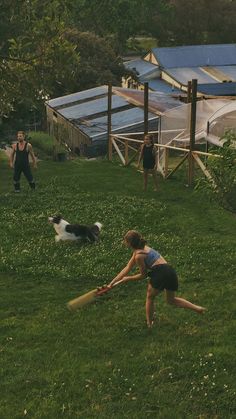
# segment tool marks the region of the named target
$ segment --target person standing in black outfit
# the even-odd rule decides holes
[[[153,176],[153,179],[155,187],[155,191],[159,190],[158,189],[157,175],[156,171],[157,163],[157,151],[155,146],[153,136],[150,134],[148,134],[144,136],[144,143],[142,144],[139,158],[138,163],[138,169],[139,167],[142,159],[143,160],[143,164],[144,186],[144,191],[148,190],[147,189],[148,176],[150,172]]]
[[[15,192],[20,192],[20,181],[21,173],[23,172],[31,188],[31,189],[35,189],[35,182],[31,170],[29,160],[29,155],[31,156],[34,168],[38,167],[37,166],[36,158],[33,151],[32,145],[25,140],[26,136],[24,131],[18,131],[17,136],[17,143],[12,145],[12,152],[10,156],[10,167],[14,169],[14,174],[13,176]]]

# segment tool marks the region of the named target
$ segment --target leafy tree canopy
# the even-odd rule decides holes
[[[42,112],[45,99],[62,95],[110,81],[116,84],[120,82],[122,71],[122,65],[113,50],[110,43],[94,34],[81,33],[76,29],[69,29],[72,20],[71,13],[73,9],[71,0],[54,0],[50,2],[43,0],[3,0],[3,12],[0,18],[1,37],[0,52],[0,117],[11,115],[14,112],[22,115],[33,108]]]

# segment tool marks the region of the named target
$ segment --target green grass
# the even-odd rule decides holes
[[[135,418],[236,418],[234,378],[235,329],[234,312],[235,305],[236,217],[204,199],[203,195],[185,187],[184,174],[180,173],[174,178],[165,182],[160,178],[160,193],[152,192],[152,178],[146,195],[142,191],[142,176],[132,168],[127,168],[101,160],[90,161],[79,159],[62,163],[41,161],[35,175],[38,187],[35,192],[30,191],[26,182],[22,178],[22,193],[13,194],[12,174],[5,159],[0,154],[0,199],[1,221],[0,251],[1,255],[0,268],[1,303],[0,310],[1,346],[0,368],[1,374],[0,391],[1,397],[0,418],[9,419],[26,417],[48,419],[61,418]],[[157,248],[177,269],[180,280],[179,294],[196,303],[206,306],[208,310],[203,317],[186,310],[178,310],[166,305],[162,295],[156,301],[157,321],[155,327],[148,332],[145,322],[145,300],[146,280],[119,286],[101,300],[73,314],[66,309],[66,302],[78,295],[107,282],[124,266],[130,255],[129,250],[122,245],[122,236],[130,228],[139,230],[153,247]],[[54,242],[54,230],[47,222],[47,217],[59,212],[69,221],[87,223],[100,220],[104,225],[100,242],[96,245]]]

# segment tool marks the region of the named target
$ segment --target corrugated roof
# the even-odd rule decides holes
[[[107,140],[107,107],[108,103],[107,98],[108,86],[101,86],[99,87],[75,93],[58,98],[52,99],[46,102],[46,104],[70,121],[92,140],[92,144],[104,144]],[[131,89],[113,88],[112,105],[112,132],[124,132],[144,131],[144,112],[142,108],[144,92]],[[151,91],[149,94],[149,104],[153,104],[154,108],[163,111],[178,105],[178,101],[167,95],[159,94],[155,93],[151,99]],[[149,120],[149,130],[156,130],[158,126],[158,117],[156,113],[149,112],[148,116]],[[157,68],[156,66],[150,65],[143,62],[146,69],[152,67]],[[129,92],[125,98],[125,91]]]
[[[147,76],[153,73],[158,72],[159,72],[159,67],[147,61],[140,59],[136,59],[138,60],[133,60],[125,62],[124,61],[124,65],[127,69],[135,71],[138,77]]]
[[[47,104],[51,107],[55,109],[64,105],[65,105],[69,106],[71,103],[71,107],[75,102],[83,101],[87,100],[91,98],[95,98],[97,96],[103,95],[107,94],[108,88],[107,86],[102,86],[94,88],[91,89],[78,92],[68,95],[46,101]]]
[[[166,68],[192,67],[209,66],[236,65],[236,44],[220,44],[216,45],[203,45],[185,46],[175,47],[157,48],[153,48],[152,51],[157,61],[161,67]]]
[[[198,91],[202,93],[207,95],[222,96],[236,96],[236,82],[228,82],[224,83],[204,84],[199,84],[198,87]]]
[[[112,115],[112,132],[120,132],[129,127],[133,127],[134,132],[137,124],[142,124],[144,120],[144,113],[142,109],[137,108],[133,108],[128,110],[119,112]],[[95,139],[95,137],[99,137],[105,134],[107,137],[107,116],[102,116],[104,117],[95,118],[88,121],[83,124],[75,120],[73,121],[74,125],[78,126],[83,132],[87,134],[90,138]],[[157,120],[157,115],[149,113],[147,118]]]
[[[104,98],[97,99],[92,97],[90,101],[83,102],[78,105],[73,105],[69,107],[59,109],[58,112],[66,118],[69,119],[82,118],[90,116],[98,113],[107,112],[108,104],[108,100],[106,95]],[[127,106],[127,101],[120,97],[113,94],[112,99],[112,109],[115,110]]]
[[[226,75],[226,78],[230,78],[232,81],[236,81],[236,65],[232,66],[216,66],[216,70],[217,69]]]
[[[180,106],[181,102],[177,99],[165,94],[157,92],[149,92],[148,102],[149,110],[157,114],[160,114],[166,111],[175,107]],[[117,87],[112,90],[118,94],[123,97],[131,103],[137,106],[144,106],[144,91],[135,89],[126,89]]]
[[[181,68],[172,68],[167,70],[167,71],[163,70],[163,72],[169,75],[175,80],[179,82],[180,84],[187,85],[189,81],[193,79],[197,79],[199,84],[200,83],[206,83],[204,84],[211,83],[215,83],[216,81],[214,78],[204,72],[201,68],[197,67],[191,67],[193,68],[188,67],[189,68],[185,67]]]
[[[107,108],[108,104],[107,95],[108,90],[106,85],[99,88],[96,88],[59,98],[46,102],[51,108],[71,122],[94,141],[103,141],[107,139]],[[144,127],[144,112],[142,108],[144,100],[144,91],[133,89],[125,89],[118,87],[112,87],[112,132],[125,132],[143,131]],[[174,107],[179,106],[180,102],[169,95],[155,92],[149,92],[149,126],[153,126],[157,130],[158,120],[158,114]]]
[[[162,93],[170,95],[173,94],[182,94],[183,92],[179,89],[178,89],[173,86],[172,86],[163,80],[158,78],[148,81],[148,85],[150,89],[157,92],[158,93]]]

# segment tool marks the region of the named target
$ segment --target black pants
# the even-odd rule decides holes
[[[20,190],[20,181],[21,173],[23,173],[29,183],[30,187],[33,189],[35,189],[35,183],[32,174],[31,169],[29,164],[25,165],[15,165],[14,168],[14,173],[13,177],[15,190]]]

